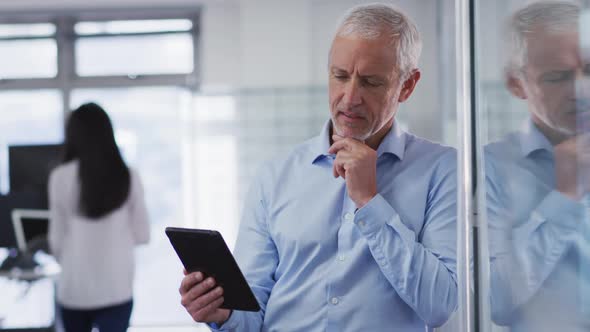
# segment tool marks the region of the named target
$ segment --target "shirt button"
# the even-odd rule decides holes
[[[352,213],[348,212],[349,213],[346,213],[344,217],[345,219],[345,220],[349,221],[353,220],[354,216]]]
[[[362,220],[358,222],[358,225],[362,227],[364,227],[366,225],[365,221]]]
[[[333,305],[337,305],[339,303],[339,299],[336,297],[332,297],[331,300],[330,300]]]
[[[339,255],[338,258],[339,261],[344,261],[345,260],[345,256],[343,255]]]

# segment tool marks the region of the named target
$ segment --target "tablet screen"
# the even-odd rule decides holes
[[[224,302],[221,307],[227,309],[249,311],[259,311],[260,307],[228,247],[219,232],[211,230],[166,227],[166,234],[175,250],[183,265],[188,272],[193,272],[200,271],[206,275],[215,278],[218,285],[224,289]]]

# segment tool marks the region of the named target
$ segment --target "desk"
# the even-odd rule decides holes
[[[34,269],[29,270],[25,270],[15,269],[8,271],[0,271],[0,278],[5,278],[11,280],[16,280],[26,282],[35,282],[42,279],[54,279],[60,272],[59,266],[53,264],[49,266],[40,266]]]
[[[59,273],[59,266],[55,263],[51,263],[45,258],[38,260],[43,265],[33,270],[20,270],[16,269],[9,271],[4,271],[0,272],[0,316],[0,331],[5,332],[53,332],[55,323],[55,286],[54,279]]]

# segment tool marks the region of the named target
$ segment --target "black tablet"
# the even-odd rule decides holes
[[[257,301],[220,233],[212,230],[192,229],[171,227],[167,227],[165,231],[171,243],[185,268],[189,272],[194,272],[199,271],[208,276],[214,277],[216,281],[224,290],[224,302],[221,307],[227,309],[258,312],[260,308]]]

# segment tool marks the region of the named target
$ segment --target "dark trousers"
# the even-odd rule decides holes
[[[64,328],[66,332],[90,332],[94,326],[101,332],[125,332],[128,327],[134,301],[130,301],[117,305],[102,308],[87,310],[83,310],[67,308],[61,305],[59,307]]]

